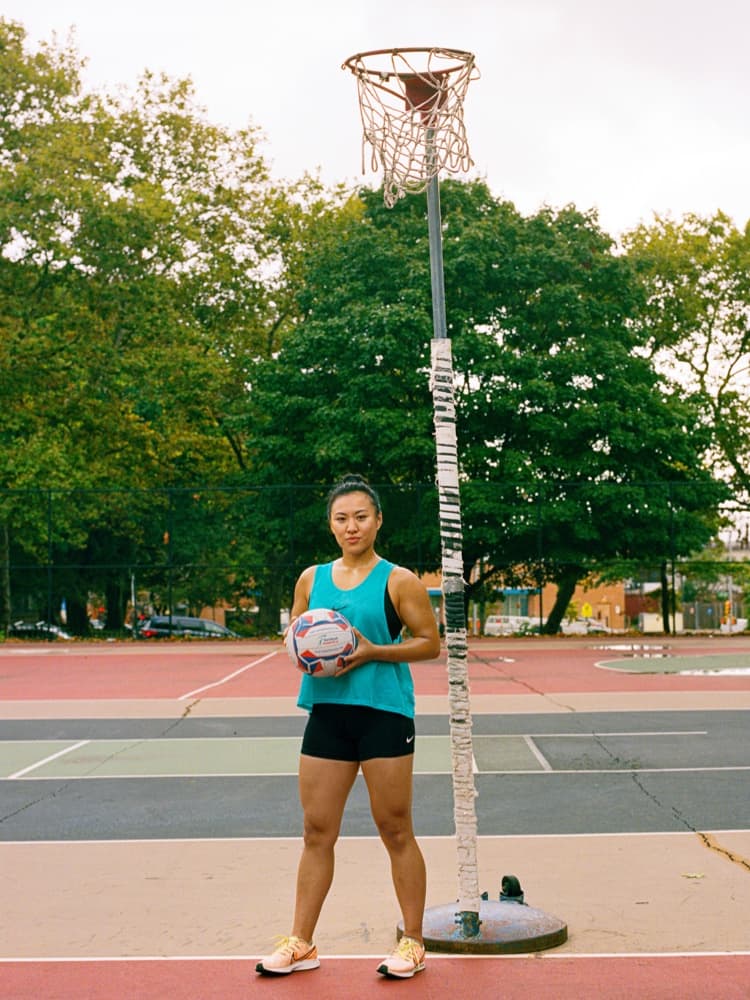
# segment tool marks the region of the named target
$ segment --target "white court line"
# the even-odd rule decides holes
[[[550,772],[553,770],[551,765],[536,745],[533,739],[529,736],[524,736],[524,741],[535,758],[539,763],[544,771]]]
[[[144,962],[202,962],[255,961],[261,955],[239,955],[235,954],[221,955],[205,955],[101,956],[86,956],[0,957],[0,964],[80,963],[84,964],[103,963]],[[750,956],[750,951],[632,952],[607,952],[577,953],[559,948],[555,951],[535,953],[533,961],[567,960],[632,959],[665,958],[686,959],[714,957]],[[461,960],[506,962],[513,959],[528,962],[530,954],[487,954],[481,955],[428,953],[429,962],[442,961],[450,962]],[[383,953],[379,951],[371,954],[342,954],[324,953],[320,956],[331,961],[364,960],[370,961]]]
[[[220,686],[240,675],[255,666],[276,655],[279,651],[275,650],[262,657],[246,665],[221,679],[189,692],[180,696],[177,700],[185,700],[212,688]]]
[[[658,774],[716,772],[750,771],[750,765],[730,766],[679,767],[667,768],[643,768],[559,769],[546,771],[530,770],[512,770],[508,771],[496,770],[484,770],[480,772],[482,776],[491,775],[501,775],[505,776],[522,775],[536,776],[547,775],[551,776],[566,775],[631,774]],[[451,772],[437,772],[447,774]]]
[[[300,844],[301,834],[291,836],[178,837],[124,838],[80,840],[76,839],[64,840],[55,839],[40,841],[18,840],[0,841],[0,853],[9,847],[30,848],[55,846],[60,847],[74,846],[87,847],[93,844],[102,845],[136,846],[148,844],[170,845],[179,843],[190,844],[277,843]],[[601,833],[490,834],[478,834],[478,842],[494,841],[562,840],[642,838],[694,838],[701,833],[684,830],[658,831],[616,831]],[[366,835],[345,835],[339,839],[348,842],[365,842],[382,843],[379,834]],[[455,835],[438,835],[420,834],[417,839],[421,842],[434,842],[455,843]],[[750,830],[739,828],[707,829],[702,831],[716,836],[748,834]]]
[[[68,654],[71,650],[67,648],[58,649],[48,648],[41,649],[39,648],[31,649],[4,649],[0,652],[0,656],[31,656]]]
[[[474,759],[472,765],[474,774],[481,777],[496,776],[512,777],[519,776],[528,776],[532,777],[570,775],[588,776],[592,775],[677,774],[690,774],[708,772],[727,772],[750,771],[750,766],[717,766],[678,768],[557,769],[480,770]],[[136,780],[200,778],[298,778],[298,770],[291,771],[255,772],[250,771],[210,772],[167,772],[98,774],[66,775],[68,781],[116,781],[122,779]],[[449,777],[452,771],[421,770],[416,766],[413,777]],[[26,780],[37,782],[59,781],[59,776],[34,776]],[[365,780],[359,774],[357,780]]]
[[[94,745],[111,744],[133,746],[145,744],[182,744],[214,742],[218,743],[251,742],[295,741],[299,743],[302,734],[290,734],[286,736],[260,735],[238,736],[206,736],[184,737],[149,737],[139,739],[135,737],[115,739],[107,737],[93,738],[83,741]],[[0,739],[0,748],[14,746],[21,743],[47,742],[43,740],[6,740]],[[53,742],[66,742],[62,739],[58,739]]]
[[[17,779],[46,764],[88,744],[91,740],[83,740],[71,746],[57,752],[9,776],[8,780]]]
[[[707,731],[598,731],[574,733],[566,732],[545,732],[525,734],[523,738],[541,739],[546,738],[572,738],[576,739],[597,737],[662,736],[686,736],[707,735]],[[481,739],[515,739],[524,734],[478,734],[474,733],[472,737],[474,740]]]

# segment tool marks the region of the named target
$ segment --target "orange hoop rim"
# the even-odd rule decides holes
[[[456,66],[451,66],[423,71],[437,77],[446,75],[460,70],[474,61],[475,57],[473,53],[463,50],[438,46],[417,46],[365,51],[352,55],[344,61],[342,68],[348,69],[356,75],[365,74],[369,76],[388,77],[394,76],[400,79],[414,75],[414,69],[407,73],[383,70],[373,67],[369,67],[362,61],[379,56],[397,56],[403,53],[407,54],[421,53],[428,55],[435,53],[455,58],[457,62]]]
[[[480,77],[474,54],[461,49],[432,46],[415,46],[366,51],[350,56],[342,65],[342,69],[349,70],[356,79],[362,128],[363,173],[365,169],[365,148],[371,146],[372,170],[382,165],[384,172],[384,201],[390,208],[404,194],[421,192],[443,167],[450,172],[466,171],[472,166],[463,119],[463,103],[470,82]]]
[[[399,99],[403,99],[416,110],[420,110],[433,96],[441,93],[444,80],[448,80],[451,76],[473,68],[475,58],[474,54],[468,51],[452,48],[418,46],[366,51],[351,56],[342,64],[342,68],[350,70],[361,82],[368,80],[370,85]],[[431,68],[417,69],[404,60],[409,68],[400,71],[391,66],[368,66],[364,60],[385,56],[393,60],[401,55],[420,53],[426,56],[428,61],[434,55],[456,60],[454,65]],[[413,95],[417,93],[413,85],[418,81],[429,84],[433,90],[433,94],[419,94],[424,100],[413,101]],[[398,80],[404,88],[403,92],[394,90],[388,85],[392,79]],[[444,104],[445,94],[440,98],[440,104]]]

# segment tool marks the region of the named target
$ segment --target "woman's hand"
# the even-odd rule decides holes
[[[345,664],[335,672],[334,677],[341,676],[346,673],[365,663],[378,658],[379,647],[372,643],[357,629],[353,627],[353,631],[357,641],[357,645],[355,650],[350,656],[345,659]]]
[[[289,632],[292,628],[297,618],[290,618],[289,623],[283,631],[281,639],[282,643],[285,644]]]

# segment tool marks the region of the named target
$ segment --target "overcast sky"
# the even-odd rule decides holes
[[[292,179],[318,169],[324,182],[361,183],[361,134],[355,80],[340,67],[348,55],[371,49],[430,44],[473,51],[482,77],[469,88],[465,117],[475,169],[496,195],[510,199],[525,214],[545,204],[597,208],[603,228],[615,235],[659,214],[710,213],[722,208],[743,228],[750,217],[750,0],[367,0],[239,0],[133,0],[112,5],[101,0],[1,0],[1,16],[22,22],[32,44],[75,27],[77,48],[88,64],[84,80],[93,88],[132,87],[144,69],[190,78],[211,120],[237,129],[251,121],[266,133],[264,153],[278,176]]]

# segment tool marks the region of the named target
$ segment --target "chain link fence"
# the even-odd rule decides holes
[[[246,635],[277,634],[281,610],[289,606],[296,577],[306,565],[331,558],[336,553],[325,519],[326,487],[289,484],[270,486],[113,490],[0,490],[0,623],[6,630],[19,622],[56,624],[79,636],[100,629],[111,635],[129,635],[138,620],[156,613],[210,615]],[[507,588],[537,586],[572,565],[576,572],[625,579],[635,592],[668,586],[672,611],[679,607],[685,629],[714,629],[726,616],[744,617],[750,592],[750,554],[747,523],[734,502],[713,484],[675,483],[561,483],[532,487],[527,484],[468,482],[462,485],[467,595],[488,605]],[[378,484],[385,518],[378,545],[387,557],[421,574],[439,572],[440,560],[436,490],[433,484]]]

